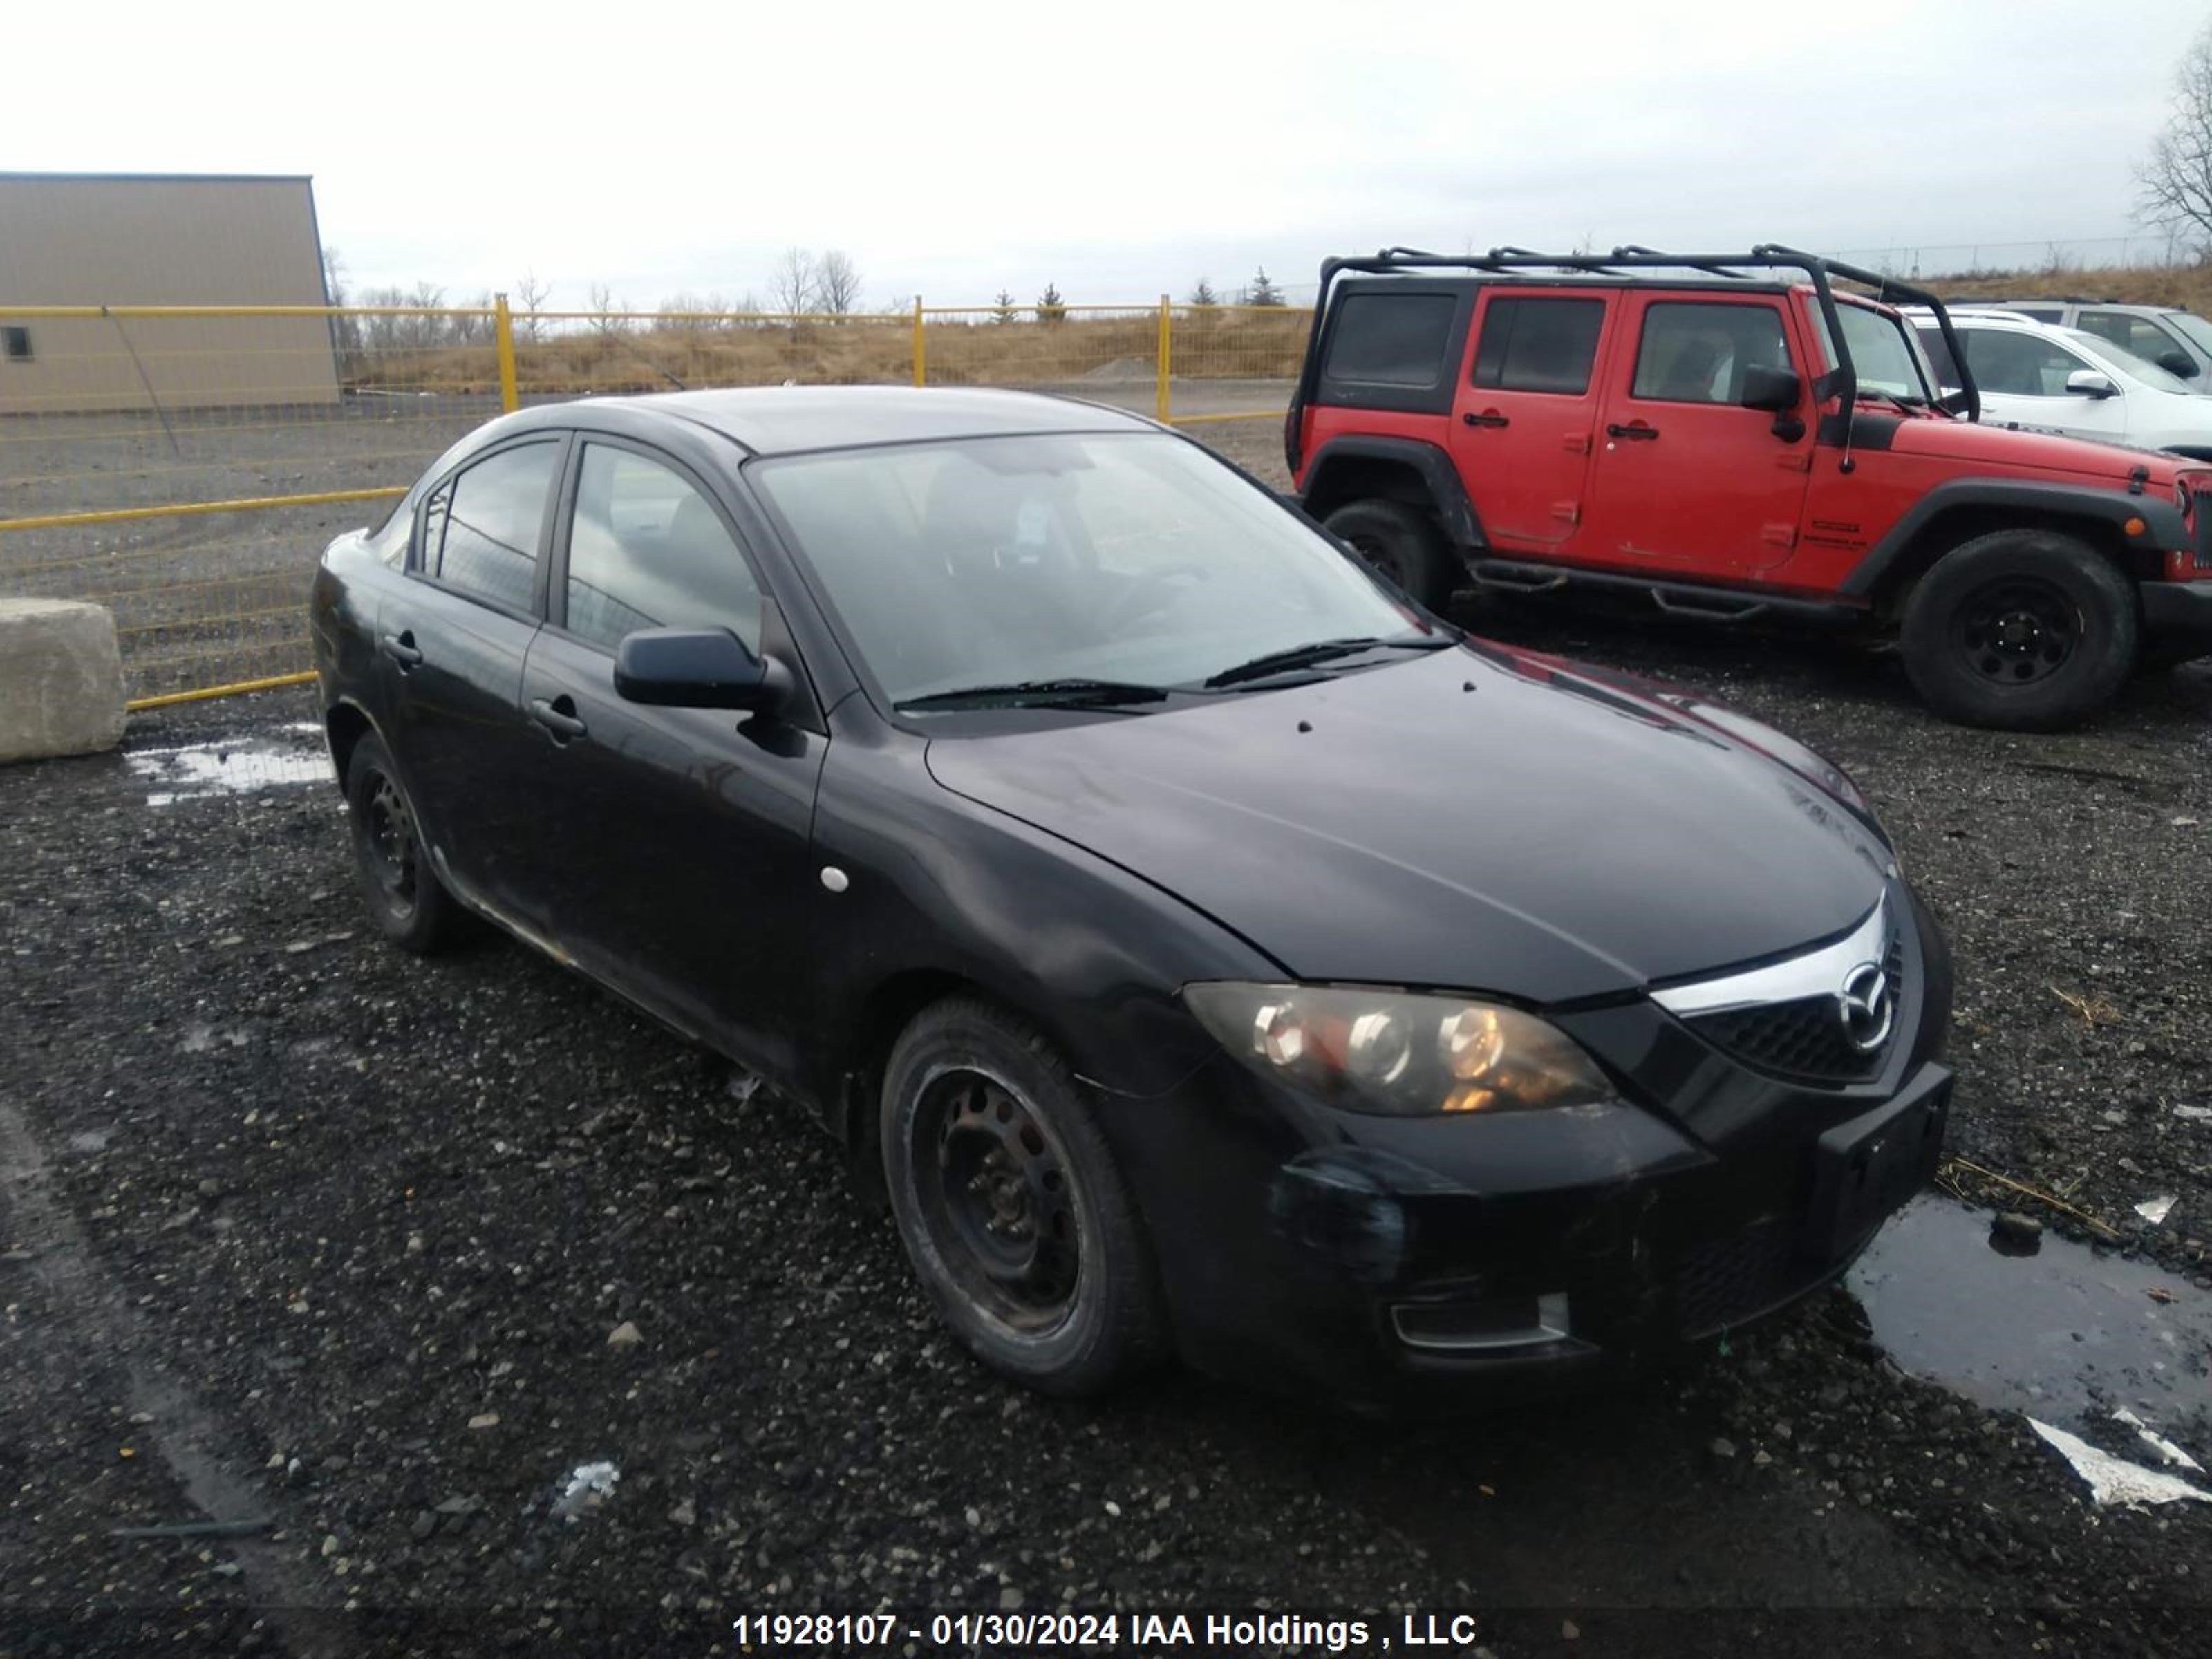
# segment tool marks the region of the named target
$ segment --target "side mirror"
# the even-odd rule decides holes
[[[1738,402],[1744,408],[1778,414],[1796,408],[1802,396],[1802,383],[1791,370],[1755,364],[1746,368],[1742,390]]]
[[[2177,349],[2171,349],[2160,352],[2153,361],[2160,367],[2179,378],[2196,379],[2200,372],[2198,364],[2186,353]]]
[[[2096,399],[2106,398],[2118,395],[2118,389],[2108,375],[2093,369],[2080,369],[2069,373],[2065,382],[2065,390],[2068,394],[2086,396]]]
[[[725,629],[653,629],[632,633],[620,641],[613,674],[616,690],[623,699],[644,706],[765,710],[773,707],[790,687],[789,672],[773,659],[757,658],[734,634]]]

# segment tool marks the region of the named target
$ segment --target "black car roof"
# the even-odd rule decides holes
[[[1429,289],[1465,289],[1487,286],[1550,287],[1611,289],[1656,288],[1715,292],[1775,294],[1802,285],[1772,280],[1689,276],[1626,270],[1610,274],[1547,270],[1511,270],[1475,275],[1437,275],[1425,270],[1347,274],[1338,279],[1337,289],[1387,290],[1401,285]]]
[[[617,409],[637,416],[676,418],[717,433],[759,456],[945,439],[1072,431],[1123,431],[1148,428],[1152,423],[1132,413],[1073,398],[1029,392],[979,389],[861,386],[774,386],[693,391],[589,400],[580,404],[542,405],[530,411],[532,425],[561,425],[575,420],[578,410]]]

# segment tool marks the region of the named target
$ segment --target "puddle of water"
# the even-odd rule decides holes
[[[292,722],[270,733],[246,738],[222,738],[173,748],[140,750],[125,755],[131,770],[148,786],[147,805],[159,808],[181,801],[306,784],[327,780],[331,765],[320,743],[320,729],[313,722]]]
[[[2127,1410],[2163,1435],[2196,1442],[2198,1454],[2212,1454],[2212,1298],[2176,1275],[2045,1234],[2037,1255],[2002,1255],[1990,1244],[1990,1215],[1933,1194],[1922,1195],[1892,1220],[1851,1271],[1847,1283],[1869,1315],[1874,1337],[1902,1367],[1994,1408],[2016,1410],[2047,1423],[2081,1426]]]

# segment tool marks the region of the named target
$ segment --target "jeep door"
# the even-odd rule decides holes
[[[1579,556],[1590,562],[1637,568],[1661,565],[1721,578],[1778,566],[1792,556],[1808,480],[1810,447],[1804,369],[1788,344],[1783,295],[1772,293],[1686,297],[1675,295],[1624,294],[1614,325],[1619,338],[1605,376],[1607,395],[1589,487],[1590,509]],[[1798,406],[1781,412],[1744,406],[1747,377],[1754,368],[1786,370],[1799,379]]]
[[[1460,380],[1448,443],[1489,544],[1501,550],[1566,552],[1579,535],[1599,410],[1600,362],[1606,346],[1607,311],[1619,294],[1486,287],[1480,293],[1470,369]]]

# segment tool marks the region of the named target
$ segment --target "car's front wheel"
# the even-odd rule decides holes
[[[1449,604],[1458,584],[1459,572],[1446,538],[1426,514],[1407,503],[1384,500],[1364,500],[1349,502],[1327,515],[1325,528],[1346,544],[1371,568],[1431,611],[1442,612]]]
[[[380,933],[407,950],[427,955],[448,946],[465,932],[468,917],[432,872],[420,837],[412,803],[381,740],[372,734],[361,737],[349,758],[345,783],[356,871],[364,901]]]
[[[961,997],[942,1001],[918,1015],[896,1042],[885,1072],[881,1124],[882,1155],[894,1214],[908,1255],[939,1315],[984,1364],[1038,1390],[1070,1396],[1098,1394],[1139,1370],[1163,1352],[1165,1331],[1150,1248],[1133,1205],[1073,1071],[1041,1033],[1016,1016],[981,999]]]
[[[2139,628],[2136,598],[2126,576],[2097,550],[2075,537],[2055,532],[2006,529],[1969,540],[1943,556],[1921,581],[1906,610],[1900,639],[1905,667],[1917,690],[1936,713],[1966,724],[2020,730],[2047,730],[2079,721],[2107,703],[2125,681],[2136,659]]]

